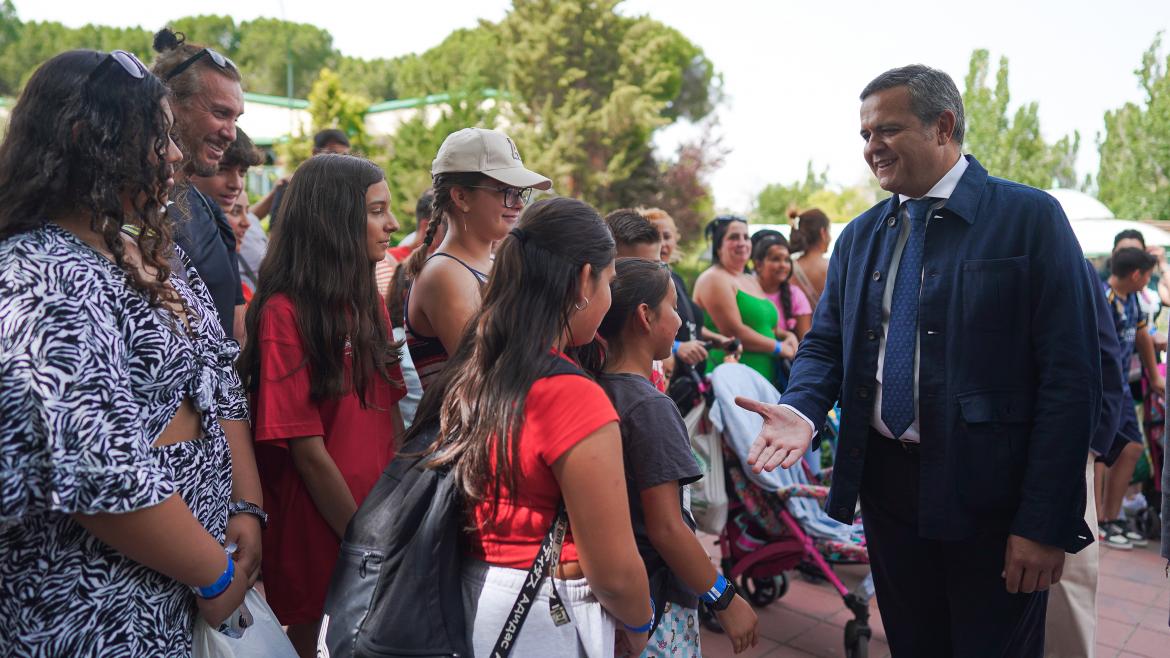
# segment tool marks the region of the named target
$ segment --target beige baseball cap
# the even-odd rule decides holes
[[[479,172],[510,186],[521,188],[552,189],[551,180],[524,167],[518,150],[511,138],[499,131],[479,128],[465,128],[447,136],[440,148],[431,168],[432,176],[443,173],[460,172]]]

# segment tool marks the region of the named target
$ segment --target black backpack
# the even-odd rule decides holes
[[[419,457],[438,436],[438,422],[421,430],[402,446],[349,523],[325,600],[322,633],[324,647],[318,647],[318,656],[333,658],[471,658],[462,600],[462,532],[466,522],[462,495],[447,469],[427,469],[431,457]],[[551,355],[541,377],[584,373],[567,360]],[[547,544],[559,524],[563,533],[565,515],[562,508],[546,539]],[[545,567],[542,551],[533,567]]]

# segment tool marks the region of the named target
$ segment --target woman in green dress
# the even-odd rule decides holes
[[[756,278],[745,271],[752,249],[747,220],[733,216],[720,216],[709,223],[705,231],[712,243],[712,265],[698,277],[694,289],[694,300],[706,313],[705,323],[711,329],[724,335],[737,337],[741,342],[744,350],[740,361],[757,371],[770,382],[776,382],[776,365],[782,359],[794,358],[797,346],[796,337],[781,326],[775,305],[767,299]],[[709,353],[709,370],[723,362],[724,353],[714,348]]]

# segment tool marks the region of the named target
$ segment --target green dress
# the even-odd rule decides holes
[[[779,321],[779,315],[776,307],[770,300],[755,297],[737,289],[736,304],[744,324],[761,334],[774,337],[776,327]],[[740,362],[759,372],[770,382],[775,382],[775,361],[772,353],[751,352],[744,350]],[[709,349],[708,373],[723,362],[725,352],[719,349]],[[705,316],[705,326],[712,331],[719,332],[709,314]]]

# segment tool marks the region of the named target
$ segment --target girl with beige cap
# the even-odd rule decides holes
[[[492,242],[502,240],[516,224],[533,188],[551,190],[550,179],[525,168],[515,143],[502,132],[479,128],[465,128],[449,135],[442,144],[432,166],[434,198],[432,214],[421,248],[415,251],[404,267],[408,282],[405,307],[405,323],[408,347],[424,390],[439,372],[458,345],[468,321],[480,306],[482,289],[491,267]],[[446,228],[446,234],[432,255],[427,254],[441,225]]]

